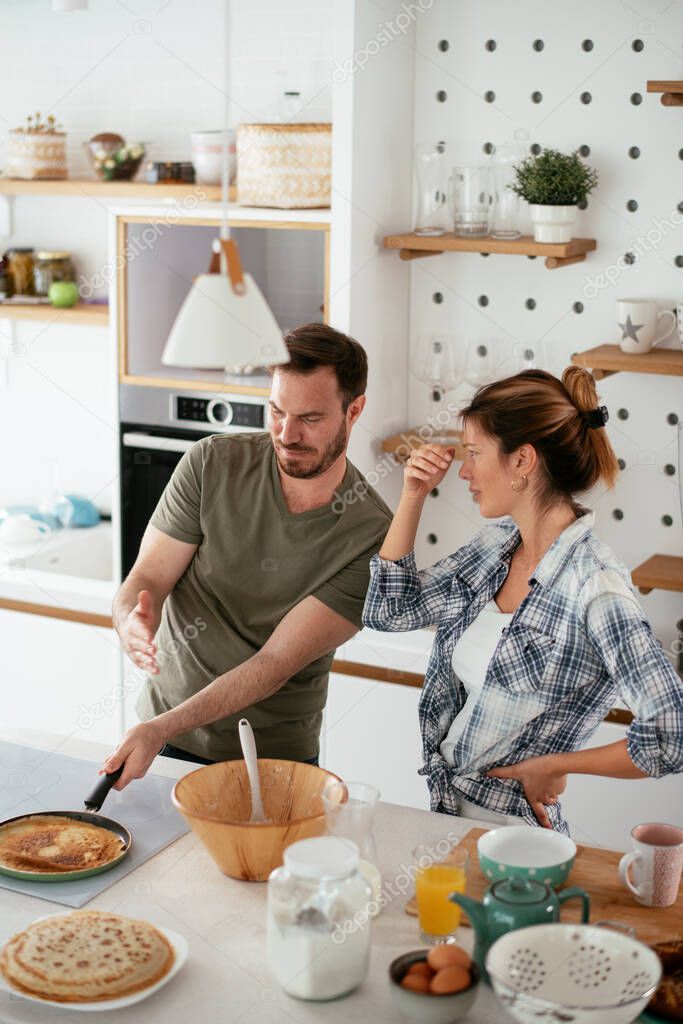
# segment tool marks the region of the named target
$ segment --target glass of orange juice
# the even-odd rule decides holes
[[[461,908],[447,898],[451,892],[464,893],[469,855],[465,848],[457,845],[451,846],[443,853],[442,842],[429,845],[421,844],[413,850],[418,917],[422,941],[430,945],[449,941],[459,924],[461,917]]]

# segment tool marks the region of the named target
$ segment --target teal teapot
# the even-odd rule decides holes
[[[560,921],[560,906],[569,899],[580,898],[582,902],[582,923],[588,923],[590,903],[588,895],[579,887],[570,887],[558,892],[548,885],[537,880],[514,877],[497,880],[487,889],[481,902],[456,892],[450,894],[449,899],[460,906],[468,916],[475,934],[474,959],[484,978],[489,980],[485,969],[485,960],[490,946],[501,936],[511,931],[533,925]]]

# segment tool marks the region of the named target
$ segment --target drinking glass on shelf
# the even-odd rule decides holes
[[[445,233],[445,208],[448,180],[448,168],[445,142],[421,144],[415,147],[415,171],[417,182],[417,211],[414,229],[415,234],[427,236],[437,236]]]
[[[510,187],[515,179],[515,167],[525,158],[526,148],[520,143],[509,143],[496,152],[496,156],[492,164],[494,187],[494,205],[492,219],[491,237],[506,241],[521,238],[520,224],[522,216],[522,200]]]
[[[449,846],[446,852],[441,852],[442,842],[430,845],[420,843],[413,852],[413,862],[415,871],[416,899],[421,941],[430,945],[449,941],[460,924],[462,909],[448,898],[451,892],[464,893],[469,859],[468,851],[460,845]]]
[[[493,201],[493,187],[491,171],[489,165],[467,165],[453,167],[450,183],[450,198],[455,234],[462,237],[484,237],[490,233]]]
[[[428,386],[433,405],[429,424],[435,432],[428,437],[430,442],[441,444],[453,444],[453,416],[449,410],[441,408],[443,399],[447,393],[460,385],[463,380],[461,353],[454,335],[436,334],[418,336],[412,359],[412,371],[416,378]]]

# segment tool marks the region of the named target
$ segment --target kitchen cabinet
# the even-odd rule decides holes
[[[3,694],[0,717],[3,729],[29,727],[113,745],[117,742],[121,728],[121,693],[118,675],[119,655],[118,641],[111,629],[0,608],[0,649],[3,653]]]

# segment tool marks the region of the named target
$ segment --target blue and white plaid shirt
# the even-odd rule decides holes
[[[504,629],[488,667],[483,688],[467,725],[453,749],[453,767],[440,754],[440,745],[468,696],[452,670],[451,657],[458,639],[502,585],[521,534],[509,517],[483,528],[470,543],[428,569],[418,572],[413,551],[395,562],[376,555],[371,559],[371,580],[362,617],[365,625],[381,631],[405,631],[435,625],[436,631],[419,706],[424,763],[420,773],[427,776],[433,810],[458,814],[458,796],[496,812],[523,817],[529,824],[538,824],[518,780],[486,778],[487,770],[551,752],[569,751],[584,746],[619,696],[635,715],[627,733],[627,748],[633,763],[650,777],[683,771],[683,685],[653,634],[629,582],[628,571],[592,532],[594,515],[588,512],[562,532],[545,554],[530,579],[530,590]],[[568,833],[560,803],[546,807],[552,827]]]

